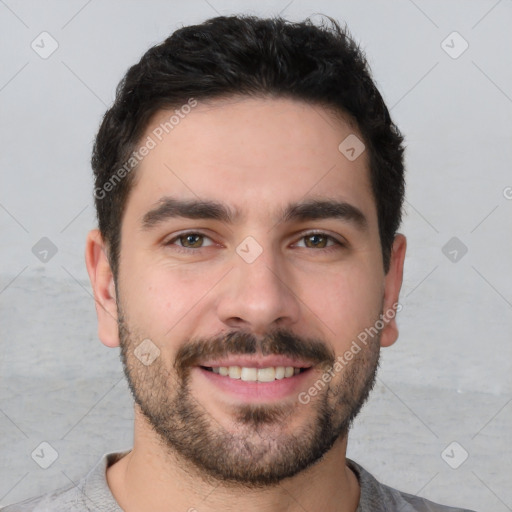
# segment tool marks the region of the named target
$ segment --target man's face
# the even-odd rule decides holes
[[[376,209],[370,186],[367,153],[351,161],[337,147],[357,129],[334,118],[323,108],[285,99],[244,99],[221,100],[207,106],[200,103],[159,142],[151,132],[173,112],[159,112],[141,140],[150,135],[157,143],[141,163],[123,217],[117,295],[120,340],[125,371],[138,406],[167,449],[212,476],[249,485],[273,484],[310,466],[346,434],[351,419],[357,413],[372,386],[378,362],[379,336],[372,338],[326,383],[321,381],[325,365],[344,355],[363,330],[374,325],[387,305]],[[150,350],[160,349],[152,364],[143,364],[134,350],[148,338]],[[306,404],[297,397],[316,384],[319,391]]]

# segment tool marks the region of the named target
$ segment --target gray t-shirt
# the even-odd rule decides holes
[[[76,486],[72,484],[49,493],[1,508],[0,512],[122,512],[109,489],[106,477],[106,469],[116,462],[131,450],[121,452],[106,453],[91,470],[80,480]],[[348,458],[347,463],[357,476],[360,484],[361,492],[360,501],[356,512],[473,512],[466,509],[446,507],[432,502],[420,497],[405,493],[379,483],[374,477],[363,468]]]

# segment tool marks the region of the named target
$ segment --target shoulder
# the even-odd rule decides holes
[[[354,472],[358,478],[361,489],[360,503],[356,512],[394,512],[399,509],[402,512],[474,512],[467,509],[457,508],[441,505],[418,496],[403,492],[380,483],[367,471],[362,467],[350,459],[347,459],[347,464]]]
[[[115,452],[104,454],[90,471],[76,484],[71,484],[40,496],[28,499],[0,508],[0,512],[122,512],[111,493],[106,478],[106,469],[129,452]]]
[[[65,507],[65,509],[74,512],[88,509],[79,508],[79,497],[74,486],[71,483],[69,486],[61,488],[38,497],[30,498],[14,504],[9,505],[0,509],[0,512],[38,512],[58,510],[61,507]]]

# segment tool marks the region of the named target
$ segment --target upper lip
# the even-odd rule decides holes
[[[284,367],[309,368],[313,366],[313,363],[304,360],[296,359],[284,356],[273,355],[269,356],[262,356],[235,355],[217,359],[213,359],[202,362],[199,366],[210,367],[225,367],[234,366],[260,368],[275,367],[283,366]]]

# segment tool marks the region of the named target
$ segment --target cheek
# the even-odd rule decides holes
[[[313,281],[307,277],[303,278],[302,288],[304,295],[304,302],[326,326],[326,336],[334,338],[338,342],[348,343],[367,327],[374,324],[380,313],[382,305],[382,289],[380,279],[375,274],[354,266],[339,272],[332,271],[319,274]]]
[[[171,266],[164,261],[154,261],[150,264],[134,261],[132,266],[133,270],[125,281],[123,297],[123,303],[129,314],[130,318],[138,328],[145,331],[148,337],[152,336],[156,339],[166,339],[181,336],[181,332],[201,307],[203,301],[219,279],[215,271],[206,271],[197,267],[188,266],[184,264]],[[129,271],[128,263],[125,267],[127,275]]]

